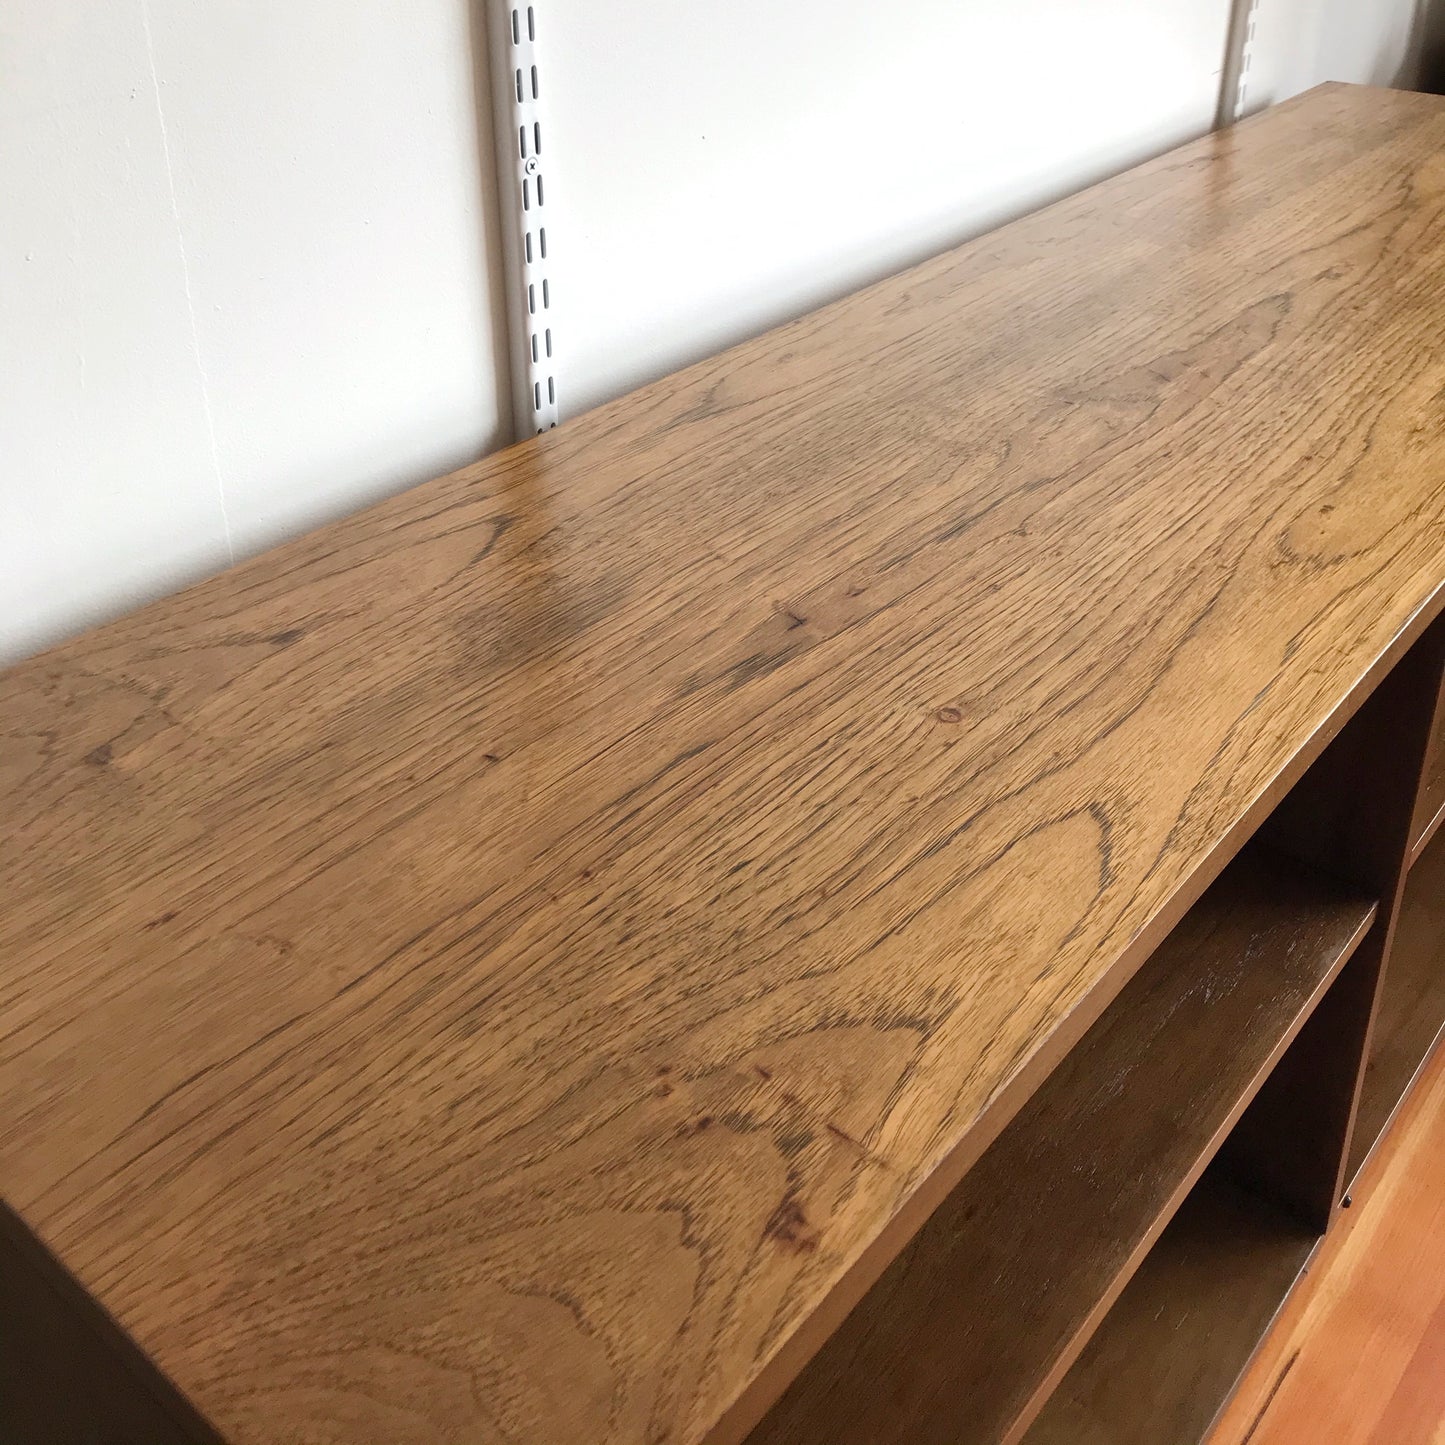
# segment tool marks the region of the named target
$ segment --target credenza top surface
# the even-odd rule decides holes
[[[0,676],[0,1195],[235,1445],[376,1441],[611,1445],[733,1439],[1107,1002],[1439,604],[1445,553],[1445,100],[1328,86],[1230,131],[1208,137],[494,457],[315,532]]]

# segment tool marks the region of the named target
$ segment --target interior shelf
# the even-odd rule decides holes
[[[1017,1440],[1188,1193],[1224,1137],[1374,919],[1375,906],[1322,876],[1255,843],[1232,863],[974,1167],[761,1423],[749,1445],[884,1445],[980,1445]]]
[[[1024,1438],[1027,1445],[1182,1445],[1204,1438],[1320,1238],[1295,1218],[1233,1184],[1217,1169],[1210,1169],[1193,1190]]]
[[[1430,1053],[1445,1021],[1445,834],[1437,833],[1410,871],[1383,981],[1352,1143],[1349,1174],[1356,1173],[1379,1138],[1414,1077]]]

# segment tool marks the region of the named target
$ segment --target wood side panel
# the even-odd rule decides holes
[[[0,1196],[234,1445],[367,1439],[605,1445],[738,1440],[1440,609],[1445,571],[1445,361],[1438,344],[1445,242],[1445,111],[1435,98],[1333,87],[1188,147],[510,451],[319,532],[0,676]]]
[[[1437,835],[1412,868],[1406,884],[1372,1035],[1352,1149],[1350,1175],[1354,1175],[1374,1147],[1445,1026],[1445,836]]]

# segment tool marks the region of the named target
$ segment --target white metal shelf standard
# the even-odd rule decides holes
[[[556,310],[550,267],[555,238],[549,223],[555,207],[544,171],[550,136],[543,114],[546,91],[541,38],[544,6],[536,1],[488,0],[488,27],[510,333],[515,357],[512,369],[515,419],[521,437],[554,428],[560,418],[556,361]]]
[[[1227,43],[1225,62],[1222,72],[1215,127],[1220,130],[1243,118],[1246,111],[1261,0],[1233,0]]]

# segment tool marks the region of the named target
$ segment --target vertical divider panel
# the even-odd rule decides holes
[[[1444,617],[1428,629],[1279,806],[1260,832],[1269,845],[1380,898],[1382,907],[1373,928],[1240,1121],[1220,1157],[1236,1180],[1297,1214],[1308,1225],[1323,1232],[1340,1205],[1364,1065],[1408,865],[1417,800],[1445,659]]]
[[[1427,748],[1421,786],[1412,831],[1411,863],[1418,858],[1445,817],[1445,673],[1443,671],[1435,704],[1430,741]]]

